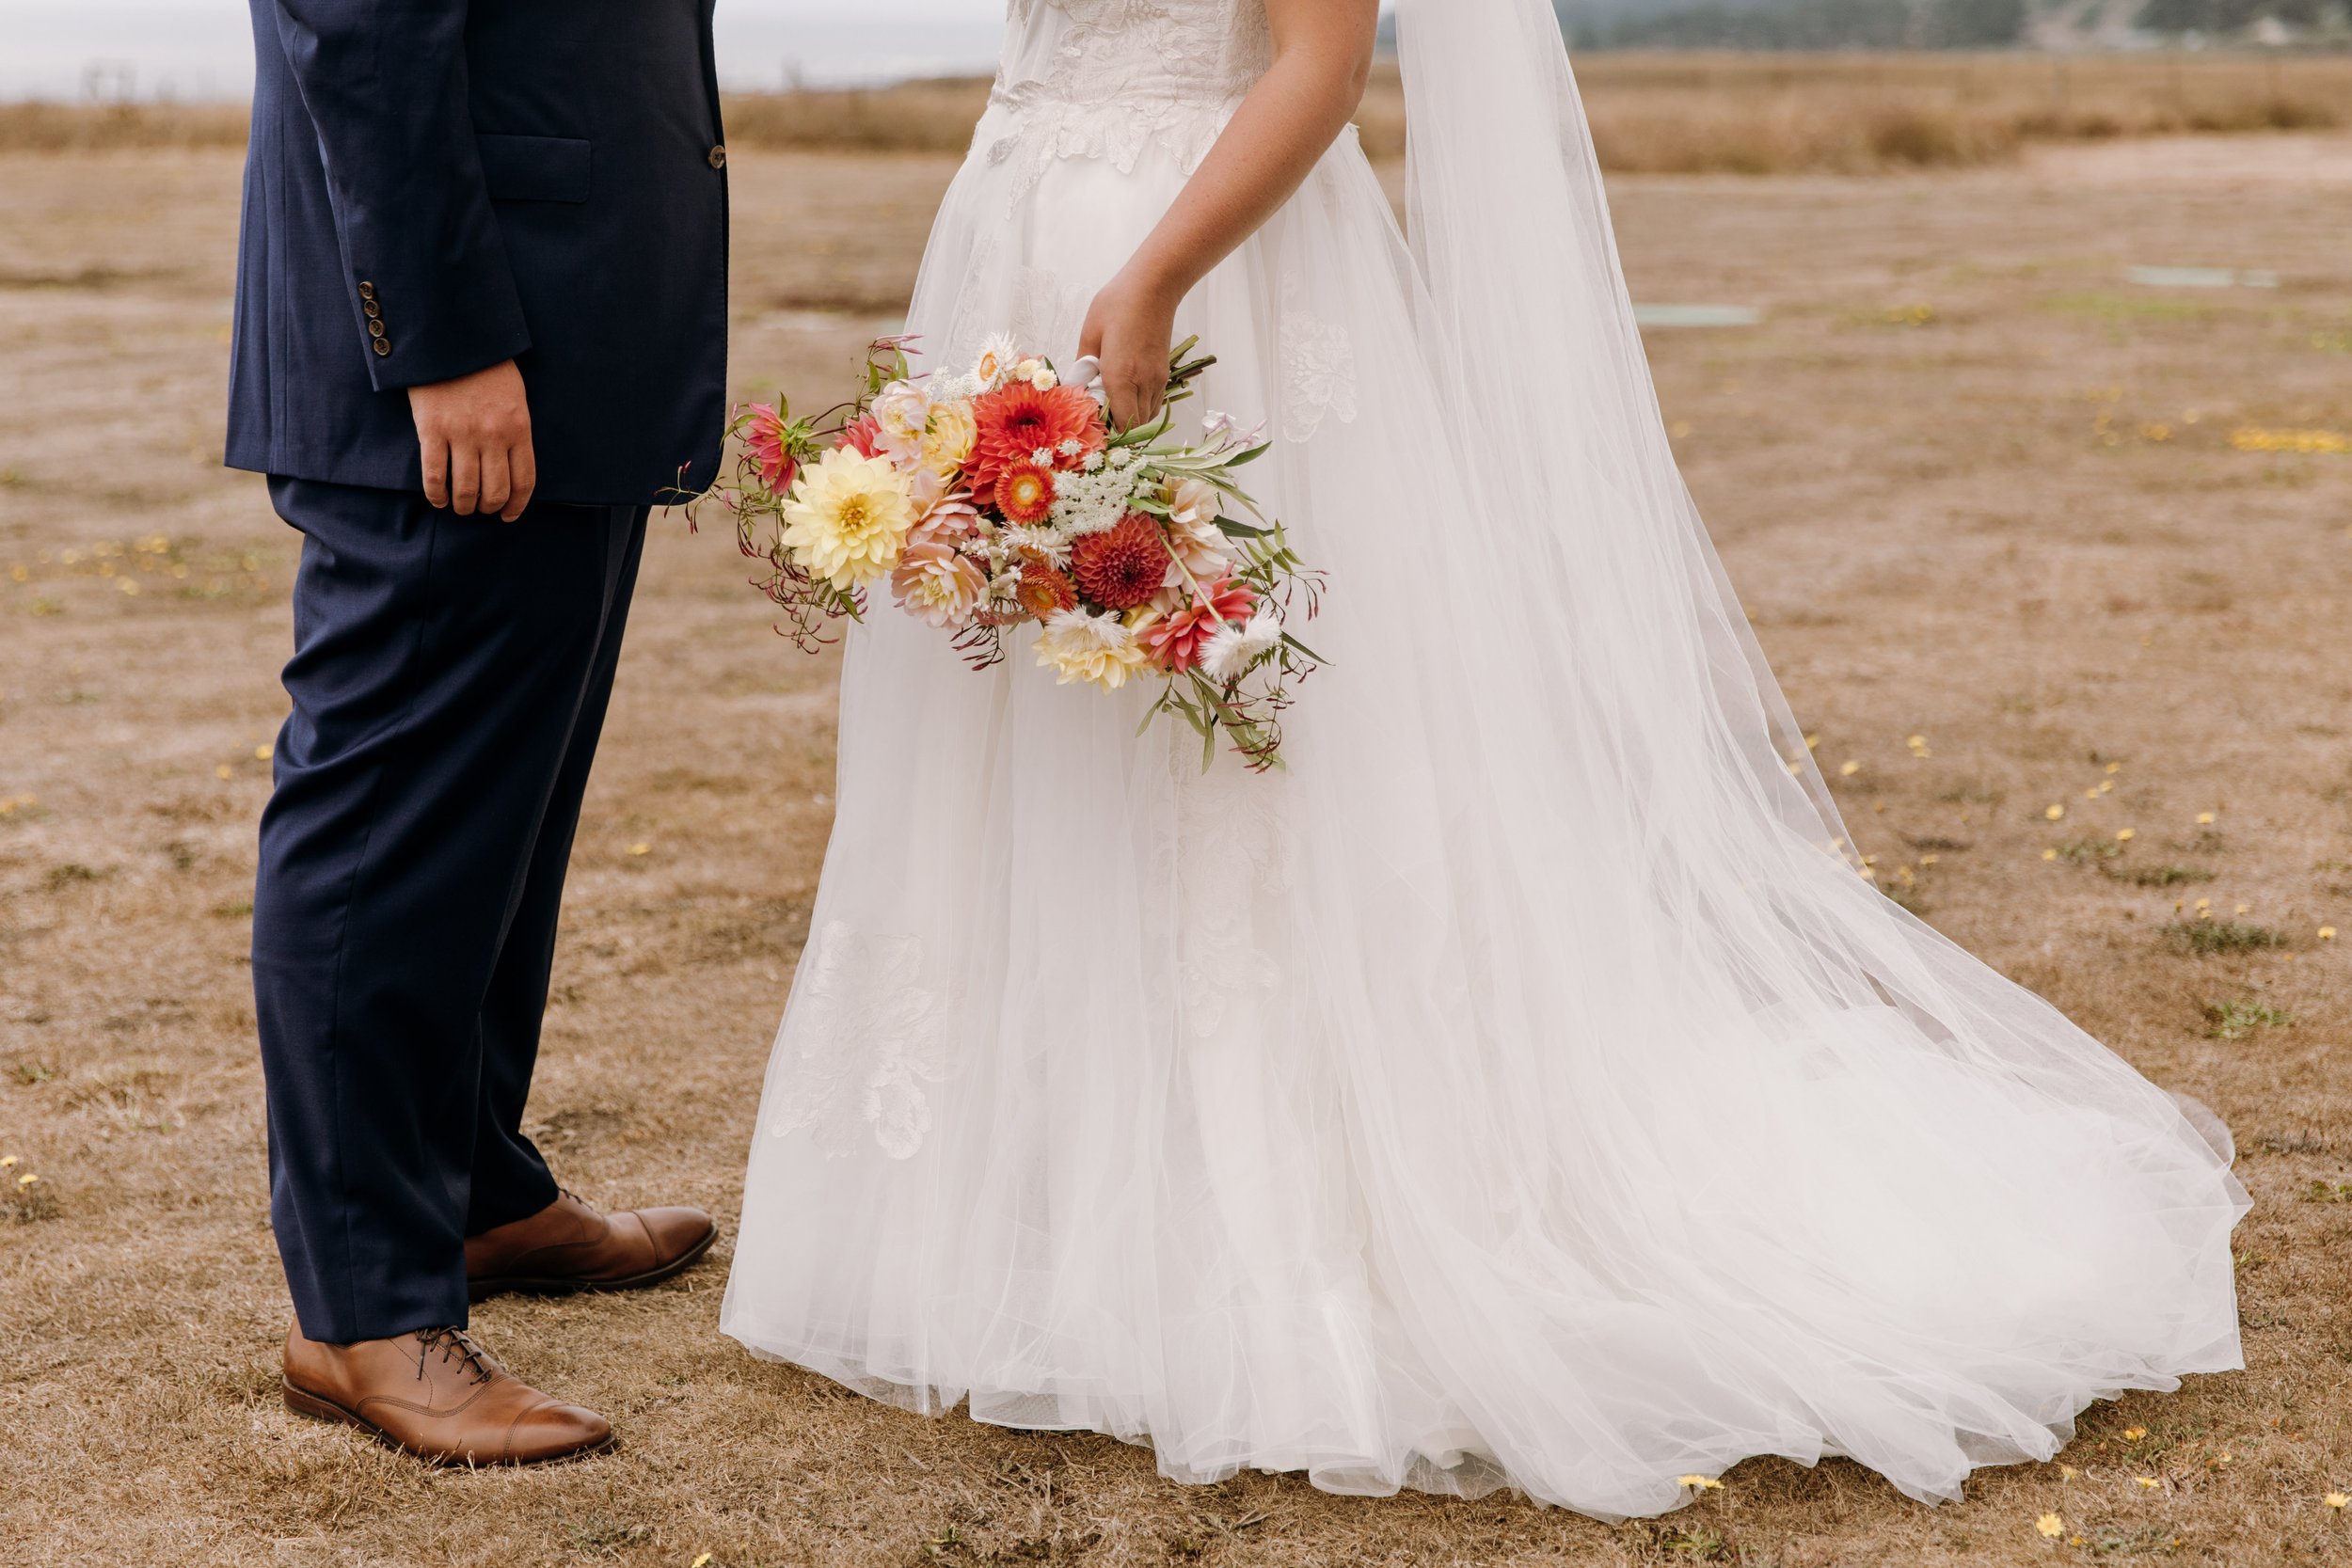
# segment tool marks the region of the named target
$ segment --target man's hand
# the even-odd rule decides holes
[[[520,517],[535,487],[535,461],[524,382],[512,359],[463,377],[409,389],[410,404],[420,442],[425,497],[435,507],[448,507],[460,515],[495,515],[509,522]]]

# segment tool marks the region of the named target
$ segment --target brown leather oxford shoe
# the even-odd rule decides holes
[[[340,1346],[310,1340],[296,1323],[287,1334],[282,1397],[289,1409],[307,1417],[354,1425],[389,1445],[433,1464],[528,1465],[579,1457],[611,1447],[612,1426],[598,1414],[548,1396],[510,1374],[462,1330],[443,1327]]]
[[[653,1208],[606,1215],[565,1189],[555,1202],[538,1212],[469,1239],[465,1244],[469,1294],[475,1301],[504,1291],[551,1294],[585,1291],[608,1291],[646,1287],[675,1276],[700,1259],[715,1242],[718,1228],[709,1214],[691,1207]]]

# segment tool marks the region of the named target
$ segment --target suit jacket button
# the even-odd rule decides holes
[[[385,324],[379,319],[370,319],[367,323],[367,328],[372,337],[381,341],[384,337],[386,332]]]
[[[726,162],[726,150],[723,145],[713,145],[707,153],[707,160],[710,167],[715,170],[723,168]]]
[[[358,285],[358,292],[363,300],[373,301],[375,297],[375,289],[372,281],[361,281]]]
[[[364,298],[363,303],[363,310],[366,316],[372,319],[380,317],[380,306],[373,298]]]
[[[378,336],[372,340],[373,352],[380,356],[389,355],[392,351],[391,341],[387,338]]]

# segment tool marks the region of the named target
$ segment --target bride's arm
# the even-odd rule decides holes
[[[1365,87],[1377,26],[1377,0],[1266,0],[1273,47],[1272,66],[1239,105],[1227,127],[1156,228],[1090,306],[1079,347],[1099,360],[1112,417],[1123,427],[1154,418],[1164,399],[1174,315],[1181,300],[1200,278],[1266,221],[1293,194],[1358,109]]]

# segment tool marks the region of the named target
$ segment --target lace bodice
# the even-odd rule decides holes
[[[1041,162],[1058,156],[1102,156],[1130,169],[1147,144],[1171,145],[1189,165],[1203,154],[1232,107],[1267,67],[1270,51],[1263,0],[1010,0],[1003,56],[979,143],[993,161],[1002,162],[1025,149]]]

